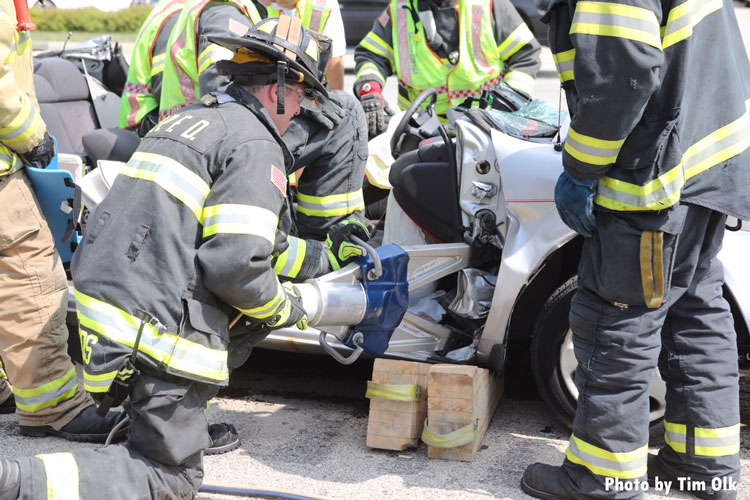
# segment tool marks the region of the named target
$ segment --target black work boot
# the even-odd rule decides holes
[[[736,500],[737,496],[737,489],[729,489],[713,490],[710,480],[697,480],[689,477],[689,474],[683,474],[676,472],[670,468],[655,454],[649,454],[647,464],[648,483],[652,488],[656,486],[658,481],[662,482],[667,481],[671,483],[671,487],[673,491],[682,491],[702,500]],[[685,489],[681,489],[680,477],[682,477],[685,485]]]
[[[84,409],[72,420],[60,429],[56,430],[49,426],[30,426],[20,425],[19,430],[21,435],[36,437],[43,437],[49,435],[57,436],[72,441],[104,443],[114,427],[124,419],[127,414],[123,411],[111,411],[104,418],[96,414],[96,407],[92,405]],[[127,434],[127,427],[123,427],[113,436],[113,440],[119,440]]]
[[[0,414],[10,414],[15,412],[16,408],[14,397],[11,394],[7,399],[0,404]]]
[[[533,497],[544,500],[576,500],[582,498],[581,494],[573,488],[572,481],[566,470],[560,466],[555,466],[539,463],[535,463],[528,466],[525,471],[521,480],[521,488],[524,492]]]
[[[20,492],[20,468],[17,461],[4,459],[0,459],[0,500],[17,500]]]
[[[225,423],[209,424],[208,430],[211,440],[211,445],[208,449],[204,451],[204,455],[213,455],[222,454],[237,449],[241,444],[238,434],[235,428],[232,424]]]

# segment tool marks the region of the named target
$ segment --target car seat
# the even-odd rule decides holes
[[[88,163],[95,166],[98,159],[127,161],[138,145],[140,140],[134,132],[115,128],[103,129],[100,124],[86,79],[73,62],[58,56],[35,60],[34,81],[42,118],[45,122],[49,133],[57,138],[59,152],[79,155],[88,159]],[[103,102],[110,107],[119,106],[119,98],[112,92]],[[109,108],[107,112],[117,114],[118,109]]]

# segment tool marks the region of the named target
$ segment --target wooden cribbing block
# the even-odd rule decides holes
[[[504,390],[503,378],[486,369],[473,366],[440,364],[431,366],[427,383],[430,392],[428,402],[428,427],[424,429],[423,439],[428,445],[428,454],[429,458],[469,461],[473,460]]]
[[[370,400],[370,407],[366,445],[370,447],[391,450],[404,450],[408,448],[417,447],[422,433],[424,421],[427,415],[427,379],[431,364],[400,360],[376,359],[373,368],[372,382],[368,384],[368,396]]]

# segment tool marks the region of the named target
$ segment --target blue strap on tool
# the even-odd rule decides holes
[[[75,225],[77,214],[73,207],[75,195],[75,185],[73,176],[68,170],[60,169],[57,153],[45,169],[33,167],[26,165],[26,170],[34,190],[42,212],[48,224],[54,238],[56,248],[61,257],[63,263],[68,263],[72,258],[73,252],[81,240],[81,236],[70,230]],[[55,151],[59,151],[57,145],[57,141],[53,138],[55,142]]]

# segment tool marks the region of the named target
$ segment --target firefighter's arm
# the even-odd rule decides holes
[[[197,48],[197,54],[200,94],[201,96],[214,91],[223,92],[230,83],[228,76],[220,75],[216,69],[215,63],[220,60],[230,59],[233,55],[232,51],[228,49],[207,41],[205,37],[240,37],[254,24],[252,20],[231,3],[217,3],[208,6],[200,16],[198,23],[197,34],[198,43]]]
[[[531,31],[509,0],[496,0],[493,4],[493,9],[495,32],[495,37],[498,44],[498,50],[500,57],[505,63],[505,72],[504,83],[526,98],[532,98],[536,75],[541,65],[540,57],[541,47]]]
[[[661,3],[657,0],[578,1],[570,31],[570,38],[575,51],[573,68],[575,85],[579,99],[566,141],[563,154],[563,164],[570,173],[579,179],[597,179],[605,175],[615,162],[624,142],[640,119],[649,100],[659,85],[659,69],[664,59],[660,37]]]
[[[362,85],[368,82],[377,82],[381,88],[385,85],[387,77],[393,74],[395,70],[393,42],[392,35],[392,22],[389,8],[386,8],[380,16],[374,21],[372,30],[365,36],[355,49],[354,57],[355,63],[355,74],[354,95],[359,96]]]
[[[215,181],[204,205],[202,239],[198,252],[198,262],[205,286],[223,301],[248,316],[260,321],[268,322],[286,306],[286,292],[281,286],[272,266],[272,258],[279,216],[285,197],[284,160],[279,145],[270,140],[253,140],[235,148],[222,163],[225,168]]]
[[[14,39],[16,32],[16,19],[10,17],[8,12],[0,10],[0,60],[2,64],[0,68],[0,141],[6,146],[19,153],[24,153],[28,152],[38,145],[43,138],[46,128],[33,99],[18,87],[16,77],[9,64],[17,55]],[[31,51],[30,39],[24,39],[28,34],[23,32],[19,49]],[[28,65],[29,79],[32,71],[31,63]]]

